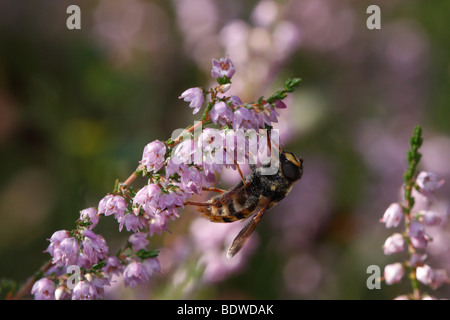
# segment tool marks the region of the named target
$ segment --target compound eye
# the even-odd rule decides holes
[[[301,176],[301,172],[299,167],[291,162],[286,161],[288,162],[283,162],[282,167],[283,173],[286,178],[291,181],[295,181],[299,179]]]

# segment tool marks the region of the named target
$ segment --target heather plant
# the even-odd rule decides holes
[[[253,103],[242,102],[239,97],[224,95],[231,88],[231,79],[236,71],[230,57],[217,60],[213,58],[211,75],[217,82],[216,86],[207,90],[197,87],[187,89],[178,97],[188,103],[194,114],[203,110],[200,120],[182,130],[180,134],[165,141],[154,140],[146,145],[136,170],[123,182],[116,182],[113,191],[102,198],[97,205],[80,211],[74,230],[57,230],[49,239],[50,243],[45,251],[51,258],[12,298],[19,299],[30,293],[37,299],[55,300],[64,299],[102,299],[107,286],[121,278],[125,286],[132,288],[149,281],[154,274],[162,272],[157,250],[149,248],[150,237],[168,231],[169,222],[180,216],[180,210],[186,205],[195,204],[189,199],[205,190],[214,191],[216,182],[216,174],[224,168],[233,168],[242,176],[238,164],[246,162],[260,164],[267,160],[262,155],[267,154],[267,149],[257,147],[254,143],[276,150],[280,147],[272,123],[278,122],[279,110],[287,107],[282,100],[299,85],[300,78],[287,80],[284,87],[267,98],[261,97]],[[107,216],[111,216],[117,221],[119,232],[126,231],[130,233],[126,246],[112,253],[105,238],[93,230]],[[131,185],[140,176],[148,182],[141,188],[136,188]]]
[[[421,126],[417,126],[414,130],[410,142],[411,149],[407,151],[408,167],[404,174],[403,196],[399,202],[392,203],[387,209],[380,221],[385,224],[386,228],[396,228],[401,226],[401,230],[388,237],[383,245],[384,255],[403,254],[407,257],[403,261],[386,265],[384,271],[384,282],[389,285],[401,282],[405,276],[411,281],[412,293],[399,296],[395,299],[412,299],[416,300],[433,298],[421,288],[420,283],[431,289],[437,289],[445,283],[450,283],[445,269],[432,268],[427,261],[427,248],[433,239],[427,233],[426,228],[434,226],[441,228],[446,224],[447,213],[440,208],[435,208],[436,198],[434,192],[444,184],[444,180],[440,180],[435,173],[417,170],[422,156],[419,150],[423,142]]]

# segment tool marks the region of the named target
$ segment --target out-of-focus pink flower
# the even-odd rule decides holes
[[[257,233],[253,234],[240,253],[231,259],[226,259],[226,250],[233,239],[243,226],[239,223],[219,224],[212,225],[209,221],[202,218],[197,218],[191,225],[190,232],[195,248],[201,255],[199,261],[204,265],[205,269],[203,275],[203,280],[210,283],[216,283],[225,279],[231,274],[236,272],[242,268],[250,254],[255,247],[255,242],[257,239]]]
[[[164,211],[159,214],[155,215],[155,217],[151,218],[148,224],[148,232],[150,237],[154,235],[155,234],[159,234],[159,236],[162,232],[167,230],[169,220],[165,214],[164,215]]]
[[[166,147],[161,141],[156,140],[146,145],[144,149],[142,159],[140,163],[146,167],[147,171],[151,172],[155,172],[159,171],[162,167],[165,160]]]
[[[404,250],[404,240],[403,236],[399,233],[394,234],[388,238],[386,240],[383,246],[384,252],[384,254],[388,255],[401,252]]]
[[[145,249],[149,242],[147,239],[147,236],[149,236],[145,233],[138,233],[131,234],[128,240],[131,244],[132,245],[132,249],[136,252],[142,249]]]
[[[221,78],[225,76],[230,79],[234,74],[235,72],[235,68],[232,62],[229,58],[228,56],[225,58],[220,58],[220,60],[214,59],[212,59],[212,66],[211,75],[214,79]]]
[[[144,283],[148,281],[151,275],[150,271],[146,266],[142,265],[142,263],[135,261],[133,261],[127,266],[123,273],[123,279],[125,283],[125,286],[128,286],[132,288],[140,284]]]
[[[35,300],[55,300],[55,285],[52,281],[47,278],[42,278],[37,281],[34,284],[31,291],[31,294],[33,294]]]
[[[106,265],[101,269],[104,271],[108,274],[110,275],[114,274],[118,275],[122,273],[123,269],[123,267],[119,259],[115,256],[109,256],[106,260]]]
[[[433,269],[428,265],[424,265],[422,266],[417,268],[416,270],[416,274],[417,280],[424,284],[429,286],[433,289],[440,287],[440,286],[448,281],[448,278],[446,270],[442,269]]]
[[[421,219],[421,220],[425,225],[430,226],[434,226],[438,225],[442,222],[442,218],[440,213],[436,211],[428,210],[424,210],[420,212],[419,211],[419,215]]]
[[[193,109],[193,114],[196,114],[200,110],[202,106],[204,101],[204,97],[203,90],[198,87],[194,87],[196,88],[192,88],[188,89],[182,93],[179,97],[179,99],[183,99],[186,102],[190,102],[190,103],[189,107]]]
[[[152,275],[153,272],[157,272],[160,273],[161,271],[161,266],[158,258],[154,257],[156,258],[151,258],[145,259],[142,263],[142,265],[146,268],[149,275]]]
[[[410,257],[409,259],[409,263],[411,267],[415,268],[416,267],[423,266],[424,264],[425,259],[426,261],[427,256],[428,255],[424,254],[413,253]]]
[[[386,228],[397,227],[400,223],[404,215],[403,212],[402,208],[399,203],[393,203],[388,207],[383,216],[380,222],[385,223]]]
[[[431,172],[429,172],[421,171],[418,175],[416,181],[417,186],[419,187],[422,192],[427,193],[431,193],[442,186],[445,182],[444,180],[438,180],[437,175]]]
[[[416,221],[414,221],[409,225],[408,235],[411,241],[411,243],[415,248],[420,249],[426,249],[428,242],[428,237],[425,232],[425,229],[421,223]]]
[[[386,284],[390,285],[395,283],[399,283],[401,280],[404,274],[404,269],[401,263],[393,263],[395,264],[390,264],[385,266],[384,272],[384,276]]]

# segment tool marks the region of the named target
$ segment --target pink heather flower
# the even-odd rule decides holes
[[[426,260],[427,256],[428,255],[424,254],[413,253],[409,259],[409,263],[411,267],[415,268],[424,265],[424,261]]]
[[[101,269],[105,272],[110,275],[115,274],[117,275],[122,274],[123,270],[123,267],[119,259],[115,256],[109,256],[106,260],[106,265]]]
[[[234,112],[233,121],[233,128],[234,130],[238,130],[239,128],[248,129],[255,129],[255,130],[259,128],[258,121],[254,121],[256,120],[251,111],[244,107],[240,107]]]
[[[172,152],[167,165],[166,166],[166,177],[169,177],[176,173],[180,174],[188,167],[186,166],[193,163],[193,159],[192,155],[194,154],[195,150],[195,144],[193,139],[184,140],[175,147]]]
[[[404,250],[404,240],[403,236],[399,233],[394,234],[388,238],[386,240],[383,246],[384,252],[384,254],[388,255],[401,252]]]
[[[87,220],[91,222],[92,223],[89,227],[90,229],[94,228],[97,224],[99,220],[99,217],[97,213],[97,209],[93,208],[95,207],[91,207],[86,209],[85,209],[80,212],[80,220]]]
[[[404,275],[404,271],[403,267],[401,263],[393,263],[395,264],[390,264],[385,266],[384,272],[384,276],[386,284],[390,285],[395,283],[399,283]]]
[[[115,219],[118,219],[124,215],[126,210],[127,210],[127,204],[124,198],[120,196],[108,195],[107,195],[99,202],[98,209],[98,214],[103,214],[107,216],[114,214]]]
[[[111,284],[108,276],[105,277],[100,274],[101,275],[95,274],[91,274],[89,273],[85,275],[85,277],[97,292],[97,297],[95,298],[100,298],[103,296],[104,292],[104,287],[106,286],[110,286]]]
[[[195,114],[199,111],[202,106],[204,101],[204,97],[203,90],[198,87],[194,87],[196,88],[192,88],[188,89],[182,93],[179,97],[179,99],[183,99],[185,101],[190,103],[189,107],[193,109],[193,114]]]
[[[137,216],[133,213],[129,213],[121,217],[117,220],[119,223],[119,231],[123,231],[122,230],[125,225],[126,230],[128,231],[132,230],[133,232],[137,232],[141,229],[144,228],[148,220],[145,218],[141,216]]]
[[[200,172],[194,167],[189,167],[182,173],[180,187],[182,190],[191,194],[199,194],[202,190],[203,183],[202,180],[202,176]]]
[[[89,229],[86,229],[83,233],[85,237],[83,241],[83,260],[86,264],[86,260],[88,263],[87,267],[90,267],[95,264],[100,260],[105,259],[108,255],[109,249],[104,238],[101,236],[96,234]]]
[[[168,228],[168,224],[169,220],[167,216],[164,212],[165,211],[162,212],[151,219],[148,225],[148,232],[150,237],[154,235],[155,234],[161,235],[162,232],[167,230]]]
[[[149,243],[149,241],[147,239],[147,234],[145,233],[138,233],[131,234],[128,240],[131,245],[132,245],[132,249],[136,252],[142,249],[146,249],[146,247]]]
[[[410,224],[409,228],[408,235],[413,246],[414,247],[418,249],[424,249],[428,246],[427,245],[429,239],[425,232],[425,230],[423,226],[420,222],[414,221]]]
[[[228,123],[232,123],[233,119],[233,113],[231,109],[225,102],[221,101],[220,101],[216,103],[215,104],[211,110],[211,119],[215,125],[218,121],[221,125],[225,125]]]
[[[160,187],[156,184],[150,184],[145,186],[138,191],[134,198],[133,202],[133,206],[138,207],[142,207],[145,212],[152,218],[159,209],[159,200],[162,194]]]
[[[445,182],[444,180],[440,180],[438,181],[437,175],[431,172],[429,172],[421,171],[418,175],[416,181],[417,186],[424,192],[426,193],[430,193],[441,187]]]
[[[54,252],[55,248],[59,247],[60,244],[64,239],[69,238],[69,235],[67,230],[59,230],[61,231],[56,231],[49,240],[50,241],[50,245],[48,247],[46,251],[47,252],[52,256],[54,256]]]
[[[204,154],[206,153],[210,153],[215,151],[218,149],[222,149],[224,145],[224,139],[222,131],[212,128],[205,128],[199,136],[198,139],[197,143],[198,147],[202,150]]]
[[[153,272],[157,272],[159,273],[161,272],[161,268],[159,260],[155,257],[156,258],[151,258],[145,259],[142,263],[143,267],[145,267],[150,276],[151,276]]]
[[[434,269],[434,276],[432,281],[431,286],[432,289],[436,289],[445,283],[449,283],[449,279],[447,273],[445,269]]]
[[[142,159],[140,162],[149,172],[156,172],[160,170],[163,166],[165,159],[166,147],[161,141],[156,140],[146,145],[144,149]]]
[[[228,100],[228,101],[234,109],[235,108],[241,106],[243,103],[241,99],[237,96],[230,96]]]
[[[184,202],[186,198],[186,197],[185,193],[178,188],[176,187],[170,187],[170,189],[165,191],[167,193],[163,193],[159,199],[159,211],[162,211],[166,209],[175,209],[176,212],[176,207],[184,207]],[[179,184],[177,183],[172,183],[177,185]],[[177,212],[175,216],[178,216]]]
[[[71,294],[72,294],[71,290],[66,287],[62,285],[60,286],[58,286],[55,291],[55,300],[68,300],[71,298]]]
[[[254,113],[255,122],[259,122],[259,127],[265,128],[265,124],[270,125],[272,125],[272,123],[277,123],[278,121],[277,117],[280,115],[268,104],[266,104],[263,109],[264,110],[259,110],[259,112],[254,112]]]
[[[123,273],[123,279],[125,283],[125,286],[128,286],[132,288],[140,284],[144,283],[148,281],[151,275],[147,267],[136,261],[132,261],[134,262],[129,263]]]
[[[70,237],[65,239],[57,246],[53,248],[53,258],[52,260],[55,265],[60,267],[64,266],[68,266],[76,263],[78,259],[79,248],[78,241],[74,238]]]
[[[79,281],[72,291],[72,300],[93,300],[97,298],[98,296],[98,292],[96,287],[91,283],[83,280],[84,281]]]
[[[31,293],[34,297],[35,300],[55,300],[55,285],[52,281],[47,278],[42,278],[35,282],[32,288]]]
[[[228,56],[225,58],[220,58],[220,60],[212,59],[212,65],[211,76],[215,79],[224,77],[224,76],[230,79],[234,74],[235,72],[235,68],[232,62],[229,58]]]
[[[416,276],[417,280],[426,285],[431,285],[434,274],[433,269],[428,265],[424,265],[420,267],[417,267],[416,272]]]
[[[393,203],[388,207],[383,216],[380,222],[385,223],[386,227],[386,228],[397,227],[400,223],[404,215],[403,212],[402,207],[397,203]]]

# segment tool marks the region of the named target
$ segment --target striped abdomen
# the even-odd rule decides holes
[[[207,202],[212,204],[210,206],[198,207],[199,212],[203,212],[203,216],[209,219],[213,222],[233,222],[239,220],[248,218],[256,209],[259,203],[259,199],[249,194],[248,187],[244,187],[242,183],[240,183],[233,189],[226,193],[215,197]]]

